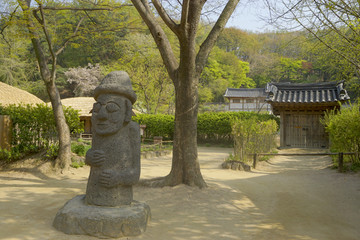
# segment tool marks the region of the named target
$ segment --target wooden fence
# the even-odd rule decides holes
[[[0,149],[3,149],[10,150],[11,147],[12,125],[11,121],[10,116],[4,115],[0,115]]]
[[[338,169],[339,172],[343,172],[344,163],[344,159],[343,156],[346,155],[355,155],[360,153],[350,152],[340,152],[338,153],[285,153],[281,154],[275,153],[259,153],[253,154],[253,168],[255,169],[257,165],[259,155],[266,156],[331,156],[338,155],[338,160],[339,164]]]

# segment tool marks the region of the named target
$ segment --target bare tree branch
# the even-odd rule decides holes
[[[132,7],[135,5],[131,4],[121,4],[120,6],[116,6],[110,5],[112,6],[106,5],[102,5],[102,7],[85,8],[79,7],[81,8],[75,7],[65,7],[47,6],[43,6],[43,10],[52,10],[57,11],[61,10],[80,11],[101,11],[105,10],[107,11],[111,11],[125,7]],[[36,11],[39,11],[40,9],[41,8],[37,8]]]
[[[40,0],[36,0],[36,1],[39,5],[41,15],[41,19],[38,18],[36,12],[34,10],[33,13],[36,18],[37,16],[37,19],[41,25],[43,29],[43,31],[45,35],[46,41],[48,45],[49,50],[51,55],[52,61],[51,78],[54,79],[55,79],[56,75],[56,68],[57,56],[54,51],[50,35],[49,35],[45,19],[44,14],[42,7],[42,2],[41,4]]]
[[[84,16],[83,16],[78,23],[71,37],[70,37],[66,40],[65,41],[62,45],[62,47],[61,47],[57,50],[55,54],[56,56],[60,54],[65,48],[72,38],[76,37],[78,31],[82,23],[85,18]]]
[[[179,28],[178,24],[175,23],[166,12],[165,10],[158,0],[154,0],[152,1],[157,11],[162,19],[169,28],[177,35],[179,35]]]
[[[155,41],[155,42],[158,47],[166,68],[172,80],[174,81],[177,70],[179,65],[177,60],[173,52],[169,41],[165,33],[159,24],[156,20],[155,17],[151,11],[150,7],[147,0],[132,0],[133,3],[137,10],[148,27]]]
[[[308,27],[300,21],[299,20],[299,24],[311,34],[323,44],[331,50],[333,51],[343,58],[349,62],[355,67],[358,69],[360,67],[357,62],[353,61],[352,59],[348,57],[340,51],[339,51],[335,48],[334,48],[322,39],[318,34],[313,31]]]

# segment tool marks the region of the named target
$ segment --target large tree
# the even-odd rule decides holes
[[[46,86],[53,110],[59,139],[59,148],[58,157],[56,161],[56,167],[63,168],[70,165],[71,161],[70,131],[65,118],[60,98],[59,92],[55,84],[56,72],[56,64],[57,56],[62,50],[55,51],[49,32],[46,21],[42,3],[38,0],[37,3],[40,9],[31,9],[31,0],[17,0],[22,10],[24,19],[30,35],[31,40],[35,53],[41,76]],[[51,57],[51,69],[48,65],[49,61],[41,41],[41,29],[43,33],[44,34]],[[36,24],[40,24],[41,28],[38,28]]]
[[[240,0],[231,0],[227,1],[218,19],[207,37],[199,47],[195,44],[201,15],[206,0],[161,1],[157,0],[148,1],[144,0],[132,0],[132,2],[148,27],[157,45],[168,73],[173,82],[175,89],[175,131],[172,164],[171,172],[166,177],[154,180],[152,185],[163,186],[172,186],[184,183],[192,186],[205,187],[206,183],[201,175],[197,151],[197,136],[198,88],[199,78],[208,58],[210,52],[218,37]],[[159,22],[161,19],[171,31],[175,34],[178,39],[180,47],[180,57],[175,55],[167,35]],[[162,3],[168,3],[169,6],[177,5],[181,10],[179,18],[171,16]],[[157,13],[153,12],[155,7]]]
[[[79,32],[84,33],[97,30],[92,34],[97,36],[101,34],[112,32],[116,34],[119,29],[123,29],[124,25],[112,24],[106,21],[106,24],[101,24],[104,15],[108,21],[110,15],[117,19],[116,23],[121,23],[126,16],[126,11],[120,13],[112,11],[130,5],[124,4],[112,3],[112,8],[108,7],[108,1],[93,2],[80,0],[72,2],[47,1],[37,0],[13,0],[19,5],[11,4],[15,7],[10,15],[9,20],[20,19],[20,21],[16,21],[17,24],[26,26],[29,34],[27,35],[31,40],[32,45],[38,65],[39,72],[44,83],[52,106],[55,118],[59,142],[59,148],[58,157],[55,163],[57,168],[64,168],[69,166],[71,162],[71,146],[70,131],[65,119],[58,89],[55,82],[59,54],[63,52],[67,46],[79,37]],[[102,14],[93,14],[94,11],[102,11]],[[21,9],[21,17],[17,14],[19,9]],[[99,21],[96,17],[100,17]],[[95,26],[95,30],[92,27]],[[14,3],[10,0],[9,2]],[[104,13],[105,11],[109,14]]]

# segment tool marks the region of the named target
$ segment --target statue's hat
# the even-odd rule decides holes
[[[134,104],[137,98],[137,97],[134,91],[133,92],[131,81],[129,76],[126,72],[122,71],[113,71],[104,77],[99,86],[95,88],[94,93],[94,97],[96,101],[98,97],[101,94],[116,94],[121,95],[126,97]]]

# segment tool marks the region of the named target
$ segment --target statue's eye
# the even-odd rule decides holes
[[[97,102],[93,104],[93,112],[97,113],[98,112],[99,112],[101,108],[101,104]]]
[[[113,103],[112,104],[111,102],[106,105],[106,110],[111,113],[114,112],[115,112],[119,110],[119,106],[117,104]]]

